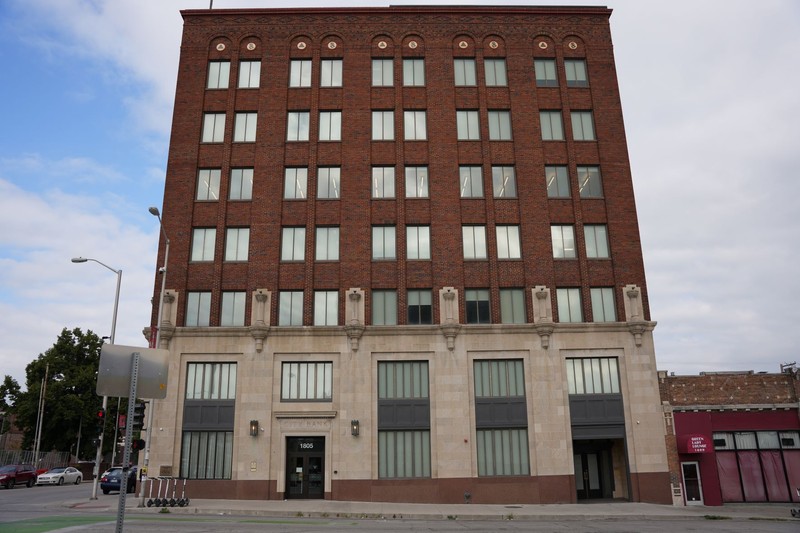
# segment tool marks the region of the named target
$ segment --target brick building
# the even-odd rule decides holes
[[[163,227],[170,241],[160,345],[171,353],[168,397],[155,403],[149,472],[190,478],[193,497],[292,498],[425,502],[570,502],[601,497],[656,502],[671,501],[646,283],[609,26],[610,9],[602,7],[431,7],[183,10],[184,27],[163,207]],[[158,265],[166,253],[162,239]]]
[[[800,381],[796,370],[792,367],[781,373],[727,372],[709,372],[696,376],[675,376],[659,371],[659,385],[667,419],[667,444],[672,481],[681,502],[690,505],[719,505],[736,502],[799,502],[800,498],[796,491],[800,486]]]

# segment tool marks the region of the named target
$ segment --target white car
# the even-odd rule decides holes
[[[80,471],[73,467],[56,467],[38,476],[36,484],[39,485],[62,485],[66,483],[72,483],[76,485],[80,484],[82,480],[82,475]]]

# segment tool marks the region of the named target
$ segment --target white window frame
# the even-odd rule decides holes
[[[595,165],[579,165],[577,168],[578,183],[579,193],[581,198],[602,198],[603,194],[602,175],[599,166]]]
[[[394,85],[394,72],[393,68],[394,64],[394,60],[385,58],[372,58],[372,87],[388,87]]]
[[[398,303],[396,290],[372,290],[371,315],[371,325],[397,325],[397,305]]]
[[[286,167],[284,173],[284,199],[306,199],[308,190],[308,167]]]
[[[247,88],[259,88],[260,84],[260,78],[261,60],[242,60],[239,65],[239,73],[238,88],[246,89]]]
[[[589,87],[587,68],[585,59],[564,59],[567,87]]]
[[[429,198],[429,191],[428,166],[407,166],[405,169],[405,180],[406,198]]]
[[[290,61],[290,66],[289,87],[294,88],[307,87],[311,87],[312,61],[309,59],[296,59]]]
[[[559,323],[576,323],[583,322],[583,314],[582,309],[580,288],[556,288],[556,294]]]
[[[279,293],[278,326],[303,326],[303,290],[299,291],[282,291]]]
[[[233,142],[237,142],[241,143],[248,142],[255,142],[256,138],[257,118],[257,112],[237,112],[235,116]]]
[[[480,260],[488,258],[487,249],[486,230],[486,226],[482,225],[464,225],[462,228],[462,242],[465,260]]]
[[[588,224],[584,226],[584,233],[586,253],[586,258],[606,259],[610,257],[609,248],[608,231],[606,225],[596,224]]]
[[[388,110],[372,110],[372,135],[371,139],[374,141],[390,141],[395,139],[394,124],[394,111]]]
[[[203,127],[201,141],[203,143],[222,143],[224,140],[226,113],[205,113],[203,117]]]
[[[216,228],[193,228],[192,233],[192,249],[190,261],[195,262],[209,262],[214,260],[216,235]]]
[[[508,85],[506,60],[503,58],[490,58],[484,60],[484,65],[486,85],[488,87],[502,87]]]
[[[282,227],[281,254],[281,261],[303,261],[305,258],[305,247],[306,227]]]
[[[376,199],[395,198],[395,168],[392,166],[372,166],[372,198]]]
[[[431,260],[430,226],[406,226],[406,259],[411,260]]]
[[[463,165],[459,167],[459,189],[461,198],[480,198],[484,197],[483,184],[482,167],[475,165]]]
[[[324,401],[328,402],[332,400],[333,370],[333,362],[293,361],[283,361],[281,367],[281,401]]]
[[[423,58],[403,58],[403,86],[425,86],[425,66]]]
[[[526,323],[525,289],[517,288],[502,288],[499,290],[500,302],[500,313],[501,323],[508,324],[521,324]]]
[[[322,59],[320,63],[320,87],[342,87],[343,81],[343,59]]]
[[[573,140],[578,141],[597,141],[596,136],[592,111],[571,111],[571,121],[573,133]]]
[[[477,110],[456,110],[457,128],[457,138],[462,141],[473,140],[480,140],[480,130],[479,115]]]
[[[206,89],[226,89],[229,87],[230,69],[230,61],[210,61],[208,64],[208,73]]]
[[[498,255],[498,259],[521,259],[521,251],[520,228],[518,225],[496,225],[496,235]]]
[[[553,258],[560,259],[573,259],[577,257],[576,243],[575,236],[574,226],[570,225],[559,225],[555,224],[551,226],[551,237],[553,254]]]
[[[396,260],[396,226],[372,226],[372,260]]]
[[[219,201],[219,192],[221,177],[221,169],[206,169],[198,169],[197,188],[195,200],[200,201]]]
[[[548,195],[548,198],[570,198],[571,196],[568,167],[565,165],[547,165],[545,168],[545,176]]]
[[[501,166],[501,165],[492,166],[492,172],[493,192],[494,198],[517,198],[517,193],[516,182],[515,167],[510,165]]]
[[[610,287],[591,287],[590,292],[593,322],[617,322],[614,289]]]
[[[509,110],[490,110],[488,113],[489,135],[490,140],[504,141],[505,140],[512,140],[513,136],[512,131],[510,112]]]
[[[563,122],[561,112],[560,110],[542,110],[540,113],[540,120],[542,136],[542,140],[549,141],[563,141],[564,139]]]
[[[304,142],[309,140],[310,120],[310,113],[307,111],[289,111],[287,114],[287,136],[286,140],[289,142]]]
[[[211,295],[211,291],[189,291],[187,294],[186,315],[184,319],[184,325],[187,327],[208,327],[210,323]]]
[[[338,325],[338,291],[321,291],[319,290],[314,292],[314,317],[313,326],[334,326]]]
[[[246,292],[242,291],[223,291],[221,300],[220,323],[220,327],[241,327],[245,325]]]
[[[621,394],[618,358],[610,357],[596,357],[592,358],[566,358],[566,370],[568,389],[568,394],[572,395],[595,394]],[[717,438],[716,433],[713,438]]]
[[[339,242],[340,231],[340,227],[316,227],[315,250],[315,260],[320,261],[339,261],[339,250],[340,240]]]
[[[404,140],[427,140],[426,115],[426,110],[404,110]]]
[[[534,64],[536,83],[537,87],[558,87],[558,79],[555,59],[551,58],[538,58],[534,60]]]
[[[342,111],[320,111],[319,116],[319,141],[341,141]]]
[[[249,246],[250,228],[242,227],[226,228],[225,261],[248,261]]]
[[[455,86],[477,86],[477,71],[476,60],[473,58],[454,58],[454,82]]]
[[[317,199],[339,199],[341,194],[341,167],[318,167],[317,172]]]
[[[254,171],[253,167],[242,167],[238,168],[231,168],[229,195],[229,200],[235,201],[238,200],[252,200],[253,179]]]

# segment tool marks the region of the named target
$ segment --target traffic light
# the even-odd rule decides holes
[[[131,442],[131,449],[134,450],[143,450],[145,447],[145,440],[141,439],[133,439]]]
[[[97,414],[96,418],[97,422],[97,436],[103,435],[104,431],[105,422],[106,416],[106,410],[102,408],[97,410]]]
[[[137,401],[134,406],[134,412],[133,416],[132,427],[133,431],[142,430],[144,421],[146,403],[142,401]]]

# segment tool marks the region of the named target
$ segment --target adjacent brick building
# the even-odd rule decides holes
[[[254,498],[324,498],[372,501],[534,503],[603,498],[671,502],[649,308],[607,7],[438,7],[183,10],[184,27],[163,207],[163,225],[170,242],[160,345],[171,353],[168,398],[156,402],[149,473],[189,477],[193,497]]]
[[[659,383],[667,420],[667,444],[672,481],[678,501],[690,505],[719,505],[736,502],[798,502],[800,485],[800,381],[794,366],[778,374],[746,372],[709,372],[696,376],[675,376],[659,371]]]

